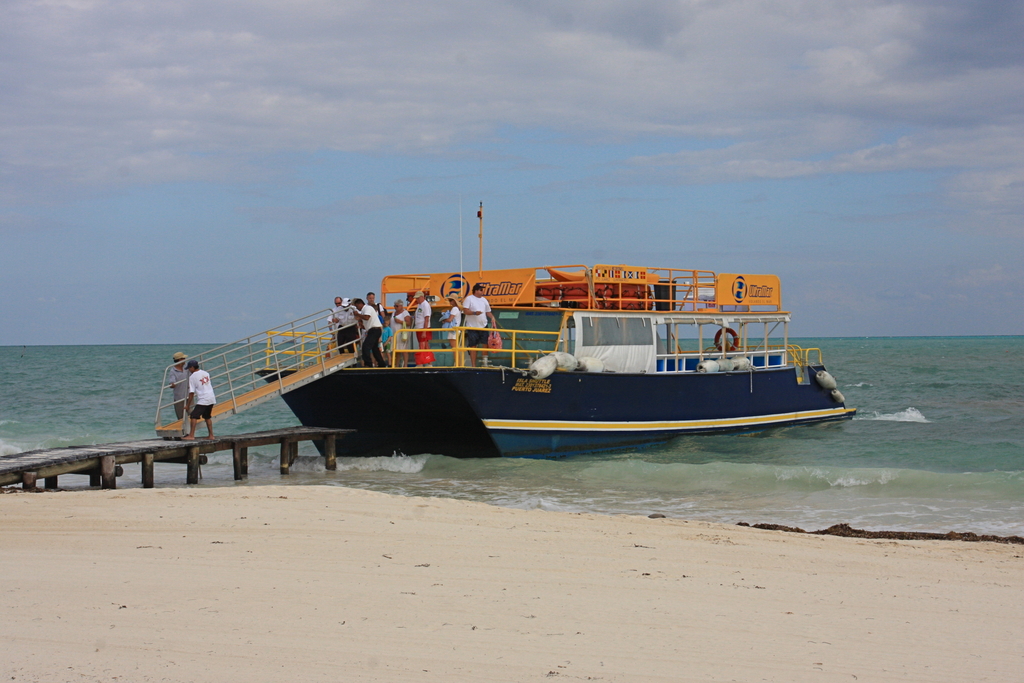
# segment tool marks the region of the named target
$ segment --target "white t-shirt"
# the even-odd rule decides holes
[[[368,304],[365,304],[359,312],[362,316],[369,316],[369,320],[361,320],[364,329],[378,328],[382,326],[379,315],[376,309]]]
[[[189,382],[189,388],[190,392],[195,394],[196,405],[212,405],[216,403],[215,397],[210,376],[206,371],[201,370],[197,370],[190,375]]]
[[[484,328],[487,324],[487,318],[486,313],[490,312],[491,308],[486,298],[470,295],[465,298],[463,302],[463,310],[466,311],[465,326],[471,328]],[[468,313],[470,310],[476,311],[476,315]]]
[[[449,328],[456,328],[461,325],[462,313],[458,308],[453,306],[449,312]],[[457,333],[454,329],[448,333],[448,338],[453,340],[457,338]]]
[[[411,317],[408,310],[404,310],[399,314],[397,313],[392,315],[392,319],[390,325],[396,336],[400,331],[406,327],[406,323],[410,320]]]
[[[425,299],[417,308],[415,314],[415,327],[418,329],[425,329],[429,327],[432,310],[428,302]]]
[[[332,311],[326,320],[331,330],[335,330],[341,325],[341,314],[342,306],[332,307]]]

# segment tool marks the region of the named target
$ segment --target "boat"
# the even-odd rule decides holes
[[[342,448],[351,455],[378,455],[434,453],[456,457],[551,456],[659,443],[686,434],[760,430],[771,427],[848,419],[854,416],[824,366],[820,349],[806,349],[789,343],[790,313],[782,310],[780,279],[776,276],[620,265],[573,265],[456,273],[390,275],[382,278],[381,299],[387,302],[422,291],[433,307],[431,351],[436,361],[429,367],[394,367],[404,353],[412,365],[419,350],[391,351],[390,368],[345,368],[282,395],[302,425],[355,429]],[[478,365],[472,367],[465,339],[468,328],[457,328],[454,348],[449,349],[439,319],[451,295],[464,296],[480,283],[498,324],[501,348],[477,351]],[[539,360],[558,352],[599,371],[559,369],[547,375],[536,371]]]
[[[410,300],[420,291],[432,305],[430,339],[423,348],[391,349],[386,368],[359,367],[354,348],[333,348],[337,330],[324,323],[325,311],[206,353],[200,358],[213,377],[219,400],[212,417],[219,419],[280,395],[302,425],[356,430],[339,443],[339,454],[362,456],[433,453],[454,457],[545,457],[656,444],[682,435],[757,431],[775,427],[845,420],[855,415],[825,367],[821,350],[789,343],[790,312],[783,310],[781,283],[777,276],[674,268],[577,264],[529,268],[390,275],[381,280],[381,301]],[[491,306],[498,328],[488,330],[494,348],[470,349],[467,344],[468,327],[444,328],[440,321],[450,296],[464,297],[479,283]],[[165,437],[180,436],[182,424],[161,419],[171,405],[162,392],[157,413],[157,432]],[[427,350],[435,357],[429,366],[415,364]]]

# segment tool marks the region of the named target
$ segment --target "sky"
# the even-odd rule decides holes
[[[378,291],[384,274],[453,271],[477,267],[476,208],[485,203],[485,268],[604,263],[778,274],[793,336],[1024,334],[1024,3],[1014,0],[587,0],[439,0],[435,2],[318,0],[5,0],[0,5],[0,345],[228,342],[328,307],[334,298]]]

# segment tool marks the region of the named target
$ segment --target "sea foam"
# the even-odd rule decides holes
[[[870,414],[861,415],[853,419],[860,420],[891,421],[900,422],[930,423],[918,409],[910,407],[905,410],[899,412],[887,414],[881,413],[876,411]]]
[[[415,474],[421,472],[429,459],[430,455],[420,455],[408,456],[397,453],[391,456],[337,458],[337,467],[339,471],[387,471],[406,474]]]
[[[12,455],[18,453],[22,452],[23,449],[8,443],[1,439],[0,440],[0,456]]]

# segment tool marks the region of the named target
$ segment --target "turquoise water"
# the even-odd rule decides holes
[[[338,472],[326,472],[311,446],[305,443],[289,478],[278,475],[276,448],[253,449],[248,482],[233,483],[229,453],[215,454],[203,469],[203,486],[255,486],[268,484],[352,486],[402,495],[455,497],[511,507],[606,513],[652,514],[722,522],[768,522],[816,529],[842,522],[869,529],[949,531],[1024,535],[1024,380],[1012,361],[1024,354],[1024,337],[987,338],[897,338],[793,340],[804,346],[820,347],[849,404],[861,411],[854,421],[770,430],[755,434],[683,437],[661,446],[609,454],[576,456],[555,460],[459,460],[438,456],[339,459]],[[0,347],[0,453],[151,437],[157,393],[165,364],[176,349],[195,354],[208,347],[144,346]],[[218,423],[221,433],[245,432],[297,424],[280,399]],[[158,464],[157,486],[183,486],[184,467]],[[139,468],[128,465],[119,486],[139,486]],[[86,487],[86,477],[64,476],[61,487]]]

